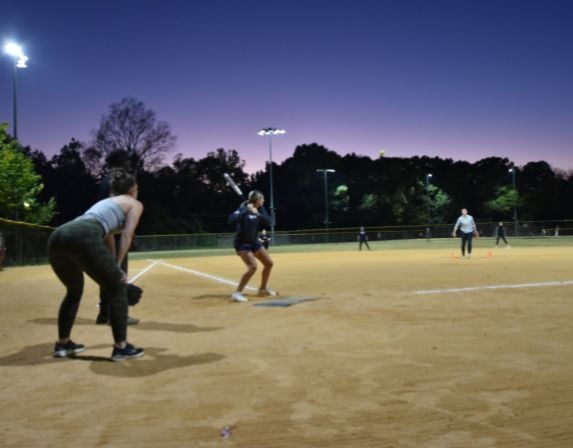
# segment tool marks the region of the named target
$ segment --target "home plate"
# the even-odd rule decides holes
[[[273,307],[287,307],[301,303],[311,301],[317,300],[320,298],[300,297],[288,296],[286,297],[276,298],[271,300],[267,300],[255,303],[254,306]]]

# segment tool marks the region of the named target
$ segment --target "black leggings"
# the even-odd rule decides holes
[[[468,233],[460,231],[461,241],[461,248],[462,256],[465,256],[466,245],[467,243],[467,250],[468,254],[471,254],[472,250],[472,244],[473,232],[468,232]]]
[[[498,235],[497,238],[496,243],[496,247],[499,243],[500,239],[503,239],[504,242],[507,246],[508,243],[505,237],[501,235]]]
[[[110,313],[110,299],[105,293],[103,289],[100,289],[100,309],[99,314],[109,319]],[[120,268],[127,276],[128,272],[128,256],[127,253],[122,261]],[[116,253],[120,251],[121,247],[121,233],[114,236],[116,248]]]
[[[87,219],[71,221],[57,228],[49,238],[48,247],[48,255],[51,266],[59,279],[66,287],[66,294],[60,306],[58,318],[58,332],[61,339],[69,338],[78,310],[84,286],[84,272],[99,284],[102,293],[109,297],[110,305],[110,322],[115,343],[126,341],[127,337],[127,287],[123,280],[123,275],[110,251],[103,242],[104,232],[102,226],[95,220]]]
[[[362,250],[362,245],[365,244],[369,251],[370,249],[370,248],[368,244],[367,240],[360,240],[359,245],[359,250]]]

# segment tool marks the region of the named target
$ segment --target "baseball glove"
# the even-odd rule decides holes
[[[128,304],[130,306],[134,306],[138,304],[140,300],[143,293],[143,289],[133,284],[128,284],[127,290]]]

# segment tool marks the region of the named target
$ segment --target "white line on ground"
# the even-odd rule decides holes
[[[238,282],[231,281],[223,278],[191,269],[168,263],[164,262],[158,262],[160,264],[167,267],[196,275],[200,277],[206,278],[212,280],[225,284],[236,286],[238,285]],[[247,286],[246,289],[253,291],[257,291],[257,289],[252,287]]]
[[[137,275],[133,276],[129,281],[129,283],[133,283],[139,278],[142,276],[152,268],[159,262],[157,261],[150,260],[148,261],[152,261],[152,263],[144,269],[140,271]]]
[[[420,295],[439,294],[461,292],[468,292],[501,289],[509,289],[528,288],[539,287],[562,286],[573,285],[573,280],[571,281],[562,281],[542,282],[534,283],[514,284],[500,285],[478,286],[459,288],[451,288],[428,290],[424,290],[414,291],[414,294]]]

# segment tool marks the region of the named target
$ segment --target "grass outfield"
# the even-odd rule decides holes
[[[441,249],[456,252],[459,248],[459,238],[434,238],[429,242],[424,239],[373,241],[369,242],[371,249],[377,250],[424,249],[432,250]],[[131,260],[146,259],[155,259],[197,257],[235,255],[233,248],[191,249],[141,252],[131,252],[129,256]],[[358,246],[357,242],[351,243],[306,244],[294,245],[279,245],[271,248],[271,254],[321,252],[356,251]],[[536,247],[573,247],[573,237],[555,237],[535,238],[526,237],[524,238],[512,238],[508,239],[510,246],[515,248]],[[473,240],[474,250],[490,250],[495,249],[495,238],[489,237],[484,237]],[[500,248],[504,246],[501,241]],[[364,245],[362,250],[367,250]]]

